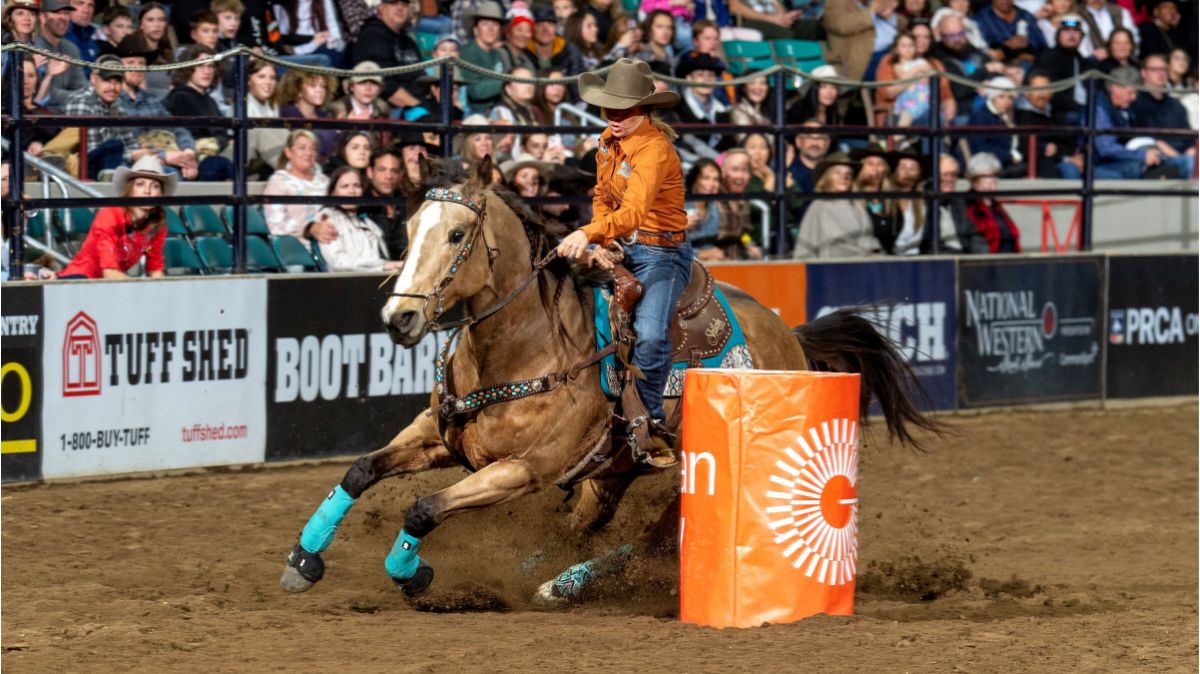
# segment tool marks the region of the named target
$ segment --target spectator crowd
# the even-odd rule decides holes
[[[656,74],[684,79],[681,104],[662,115],[681,132],[677,145],[688,169],[689,217],[698,254],[706,259],[752,259],[782,248],[802,257],[924,253],[934,248],[967,253],[1016,251],[1020,233],[995,199],[945,199],[934,235],[920,193],[935,170],[944,190],[992,191],[999,177],[1079,178],[1085,170],[1082,137],[1061,131],[1031,134],[1015,127],[1076,127],[1086,122],[1087,87],[1075,79],[1091,71],[1104,72],[1092,126],[1114,133],[1095,138],[1094,167],[1097,178],[1189,178],[1195,173],[1196,136],[1122,132],[1123,128],[1195,130],[1200,107],[1195,91],[1196,9],[1192,0],[586,0],[181,0],[167,3],[120,0],[5,0],[2,38],[102,65],[139,66],[190,62],[241,45],[292,64],[342,68],[353,72],[343,80],[251,59],[246,106],[250,117],[436,122],[447,96],[458,125],[452,154],[470,166],[491,155],[496,179],[524,197],[578,195],[591,188],[596,138],[593,134],[504,133],[503,126],[573,124],[583,120],[576,86],[498,79],[457,67],[448,91],[435,68],[381,76],[376,71],[453,55],[481,69],[528,79],[572,77],[627,57],[648,61]],[[406,247],[403,199],[419,185],[421,155],[443,154],[438,133],[255,129],[249,131],[249,169],[269,194],[397,197],[386,206],[365,208],[274,205],[263,212],[270,231],[319,244],[333,268],[392,269]],[[38,55],[20,59],[23,114],[111,117],[229,117],[234,107],[230,60],[153,73],[91,69]],[[225,181],[233,176],[232,132],[224,127],[106,127],[99,123],[83,129],[31,128],[21,149],[86,179],[107,180],[145,159],[179,181]],[[855,87],[811,80],[790,82],[781,112],[767,78],[753,74],[772,62],[746,56],[741,45],[766,42],[815,48],[814,76],[875,84]],[[784,138],[786,172],[774,174],[776,141],[769,133],[688,132],[688,124],[770,124],[779,112],[802,132]],[[702,195],[772,192],[781,187],[787,197],[786,222],[765,229],[751,199],[704,201]],[[927,140],[906,130],[932,123],[970,130],[949,137],[945,156],[929,158]],[[589,221],[588,203],[540,206],[543,215],[573,227]],[[912,198],[809,200],[806,193],[914,193]],[[886,126],[891,134],[822,133],[820,128]],[[735,74],[751,77],[745,84],[729,85]],[[4,71],[18,65],[6,52]],[[957,78],[919,79],[934,73]]]

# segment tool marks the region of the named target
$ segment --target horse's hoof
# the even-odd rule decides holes
[[[281,588],[290,593],[298,593],[306,591],[316,584],[304,578],[296,568],[289,566],[284,569],[280,582]]]
[[[414,597],[418,596],[426,591],[433,581],[434,577],[434,572],[431,566],[421,560],[417,569],[411,578],[401,580],[401,579],[392,578],[393,583],[408,597]]]
[[[539,586],[532,599],[532,603],[538,607],[550,609],[560,609],[568,607],[571,602],[566,598],[558,595],[554,592],[555,580],[550,580]]]
[[[323,562],[319,554],[307,552],[297,543],[288,555],[287,564],[280,580],[281,587],[289,592],[304,592],[322,579],[324,572]]]

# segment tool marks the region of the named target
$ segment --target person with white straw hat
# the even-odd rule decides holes
[[[161,277],[165,275],[163,251],[166,234],[165,209],[161,206],[109,206],[100,209],[96,215],[82,247],[68,266],[61,271],[58,278],[71,279],[111,279],[128,278],[128,271],[144,257],[145,274],[151,277]],[[116,194],[122,197],[137,197],[150,198],[172,195],[175,189],[178,176],[165,170],[157,156],[147,154],[130,167],[117,168],[112,182]]]
[[[592,222],[566,237],[556,249],[560,256],[584,260],[612,270],[613,263],[604,250],[589,251],[590,243],[603,247],[619,240],[625,244],[624,264],[644,287],[644,294],[635,311],[633,323],[637,338],[630,364],[644,375],[636,380],[636,389],[649,417],[648,463],[659,468],[675,464],[674,439],[666,427],[661,393],[671,365],[670,321],[680,295],[690,280],[693,252],[686,235],[687,219],[684,207],[684,186],[680,160],[672,143],[678,135],[655,115],[655,108],[677,105],[680,95],[670,91],[656,92],[652,70],[646,62],[621,58],[611,69],[606,80],[594,73],[584,73],[579,80],[580,97],[598,108],[609,124],[600,137],[596,160],[596,182]],[[632,419],[636,412],[626,408],[623,414]],[[618,290],[623,282],[618,272]]]

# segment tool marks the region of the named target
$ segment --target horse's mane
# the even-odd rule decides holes
[[[415,213],[425,199],[424,195],[430,188],[448,188],[458,185],[463,185],[464,196],[471,197],[481,196],[485,192],[498,197],[517,217],[526,231],[533,254],[544,256],[558,244],[571,230],[557,221],[547,219],[533,209],[519,195],[502,185],[491,185],[484,188],[476,187],[469,172],[458,159],[429,159],[425,164],[420,187],[409,196],[407,213]],[[568,275],[575,278],[580,285],[596,285],[608,282],[611,278],[609,273],[572,264],[562,259],[554,259],[547,268],[557,279]]]

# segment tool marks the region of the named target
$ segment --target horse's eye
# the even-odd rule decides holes
[[[456,229],[451,231],[449,235],[449,242],[452,244],[457,244],[462,242],[465,237],[465,233],[461,230]]]

